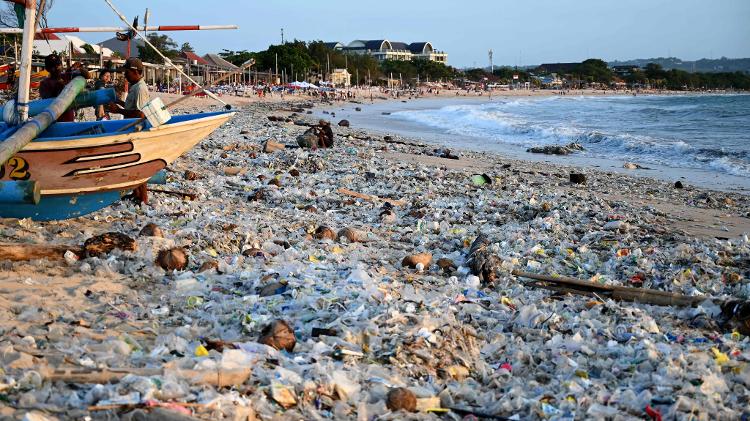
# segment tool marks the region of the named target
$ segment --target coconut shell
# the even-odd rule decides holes
[[[282,320],[274,320],[262,330],[258,342],[272,347],[278,350],[285,350],[289,352],[292,352],[296,344],[296,340],[294,332],[288,323]]]
[[[338,232],[338,237],[340,240],[345,238],[351,243],[359,243],[367,241],[367,235],[365,232],[352,228],[347,227],[343,229]]]
[[[438,260],[437,260],[436,264],[442,270],[447,273],[451,273],[457,269],[457,267],[454,262],[450,259],[446,258],[442,258]]]
[[[164,236],[162,231],[160,227],[153,223],[149,223],[141,229],[138,236],[145,237],[154,237],[163,238]]]
[[[314,238],[319,240],[328,239],[333,240],[335,241],[337,237],[336,233],[330,228],[326,226],[321,226],[316,229],[314,236]]]
[[[426,270],[432,261],[432,255],[429,253],[421,253],[419,254],[411,255],[404,258],[402,262],[402,266],[411,268],[415,268],[420,262]]]
[[[184,179],[186,180],[193,181],[198,179],[199,178],[200,178],[198,173],[195,172],[190,170],[186,170],[184,173]]]
[[[212,270],[214,271],[218,270],[218,262],[215,260],[208,260],[201,265],[198,271],[198,273],[200,273]]]
[[[167,271],[179,270],[183,270],[188,266],[189,260],[188,256],[184,249],[178,247],[160,251],[155,262],[162,268]]]
[[[389,391],[386,398],[386,405],[389,410],[394,411],[404,410],[408,412],[415,412],[417,405],[417,399],[415,394],[407,388],[396,388]]]

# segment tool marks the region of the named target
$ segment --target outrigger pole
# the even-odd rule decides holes
[[[129,23],[127,19],[114,5],[111,0],[104,0],[105,2],[120,19],[124,24],[128,25],[128,29],[141,38],[144,42],[147,45],[151,48],[163,59],[165,64],[173,68],[188,80],[203,90],[203,87],[177,66],[159,50],[135,27]],[[219,98],[210,91],[204,90],[207,96],[224,105],[226,109],[231,109],[231,106]]]
[[[33,44],[35,35],[36,23],[36,8],[37,4],[36,0],[25,0],[24,4],[25,10],[25,16],[23,32],[23,41],[21,53],[20,73],[19,73],[17,101],[16,100],[17,111],[19,118],[19,122],[23,123],[28,119],[29,105],[31,68],[33,51]]]
[[[136,27],[139,32],[152,31],[185,31],[208,30],[219,30],[238,29],[238,25],[175,25],[145,26]],[[38,28],[35,33],[41,34],[64,33],[84,33],[107,32],[126,32],[131,30],[130,27],[58,27],[54,28]],[[0,28],[0,34],[19,34],[23,33],[24,29],[18,28]]]

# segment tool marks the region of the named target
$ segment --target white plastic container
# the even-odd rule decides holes
[[[155,97],[144,105],[141,110],[152,127],[156,128],[166,123],[171,119],[171,115],[162,101],[159,97]]]

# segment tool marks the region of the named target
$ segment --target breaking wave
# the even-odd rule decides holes
[[[629,161],[646,164],[693,168],[743,176],[750,175],[750,132],[745,128],[750,127],[750,95],[729,96],[629,97],[552,97],[541,99],[523,99],[478,105],[472,104],[453,105],[435,109],[394,112],[391,117],[437,129],[444,133],[481,139],[500,149],[505,145],[528,147],[576,142],[583,145],[587,156]]]

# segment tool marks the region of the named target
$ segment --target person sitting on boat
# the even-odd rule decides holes
[[[50,75],[40,83],[39,92],[42,99],[54,98],[58,96],[69,82],[76,76],[82,76],[87,79],[91,78],[89,72],[78,62],[72,65],[68,71],[63,73],[62,59],[58,54],[52,53],[45,58],[45,69]],[[66,111],[58,118],[57,122],[70,122],[74,121],[76,112],[75,108],[71,108]]]
[[[99,73],[99,77],[95,83],[94,90],[107,89],[111,81],[111,70],[108,68],[102,68]],[[96,119],[98,121],[105,120],[109,120],[109,114],[103,105],[98,105],[94,107]]]
[[[149,93],[147,85],[143,78],[143,65],[140,59],[131,57],[126,60],[125,63],[118,71],[123,71],[126,79],[130,85],[125,102],[120,101],[116,104],[111,104],[108,110],[112,113],[122,114],[126,118],[145,118],[144,114],[141,110],[149,100]]]

